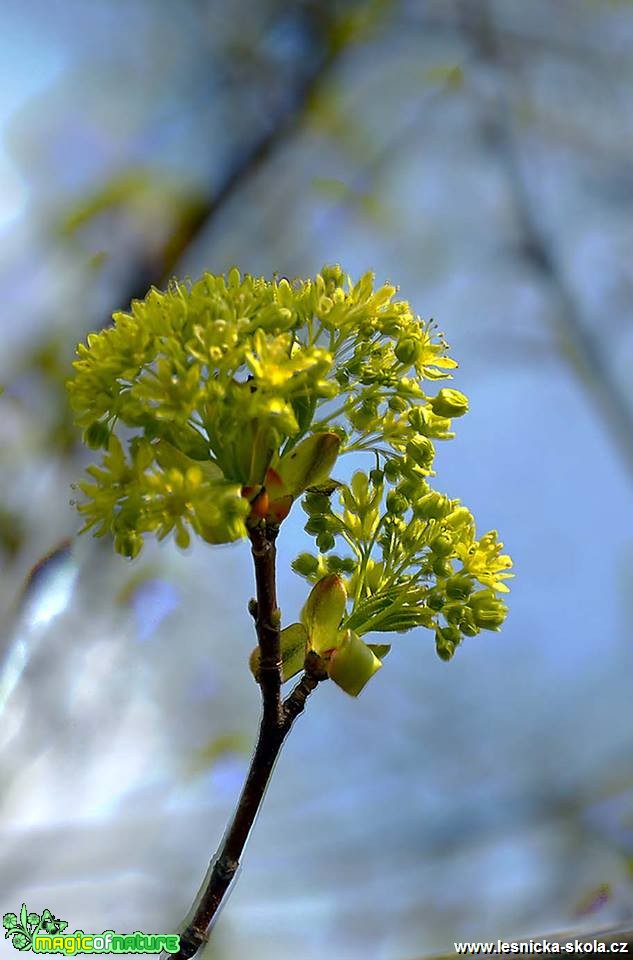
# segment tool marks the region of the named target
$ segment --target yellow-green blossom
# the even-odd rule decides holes
[[[172,283],[165,292],[152,289],[144,300],[133,302],[129,313],[115,313],[114,324],[78,346],[74,377],[68,384],[71,404],[88,446],[104,449],[101,465],[89,467],[78,509],[96,535],[112,534],[117,551],[133,558],[149,533],[161,539],[172,535],[179,546],[187,547],[192,532],[212,544],[242,539],[251,525],[279,526],[300,496],[308,516],[305,532],[315,537],[318,554],[302,553],[292,566],[317,587],[304,612],[304,623],[284,628],[283,679],[300,669],[303,652],[326,656],[328,673],[348,692],[356,695],[377,669],[389,645],[368,644],[361,638],[370,632],[400,632],[420,626],[434,631],[438,655],[449,660],[464,636],[500,627],[507,610],[497,595],[506,592],[511,563],[494,531],[477,539],[474,519],[466,506],[432,488],[436,443],[453,438],[452,420],[468,412],[468,398],[447,386],[427,394],[426,382],[449,378],[456,364],[435,324],[422,321],[389,283],[376,287],[370,272],[354,283],[338,266],[329,266],[311,280],[253,277],[232,269],[227,276],[204,275],[194,283]],[[340,455],[360,451],[371,457],[373,469],[356,472],[348,485],[330,477]],[[311,610],[323,590],[328,594],[328,618]]]

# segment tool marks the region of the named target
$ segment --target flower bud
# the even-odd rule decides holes
[[[435,454],[435,450],[431,440],[424,436],[420,436],[408,441],[406,448],[406,455],[416,464],[424,468],[428,468],[432,464]]]
[[[347,630],[343,635],[343,639],[332,653],[328,666],[329,677],[348,694],[355,697],[359,695],[366,684],[381,667],[382,663],[369,647],[352,630]]]
[[[455,651],[455,646],[451,641],[447,641],[436,635],[436,651],[438,656],[443,660],[447,662],[451,660]]]
[[[451,501],[445,496],[435,491],[426,494],[413,505],[413,513],[416,518],[427,519],[442,519],[450,513],[451,507]]]
[[[400,467],[399,462],[395,459],[391,459],[386,461],[384,468],[384,474],[386,479],[390,482],[396,482],[400,475]]]
[[[431,589],[427,595],[426,600],[426,604],[432,611],[438,612],[442,610],[446,601],[444,594],[438,589]]]
[[[83,432],[83,440],[89,448],[96,450],[102,448],[107,449],[109,444],[110,430],[107,424],[101,421],[95,421]]]
[[[456,646],[460,644],[462,638],[459,628],[453,625],[442,627],[437,630],[443,639],[453,643]]]
[[[449,661],[453,657],[456,647],[462,639],[458,628],[454,626],[449,626],[436,629],[436,651],[439,657],[445,661]]]
[[[443,533],[436,536],[429,544],[431,551],[438,556],[443,557],[448,557],[454,550],[452,538]]]
[[[388,405],[389,409],[395,412],[403,412],[407,409],[408,405],[405,399],[396,395],[389,398]]]
[[[388,513],[398,516],[404,514],[409,505],[406,499],[400,494],[394,490],[391,490],[387,495],[386,502],[386,506]]]
[[[459,574],[450,578],[446,585],[446,593],[449,598],[453,600],[467,600],[472,592],[473,586],[472,578],[464,574]]]
[[[432,570],[435,575],[439,577],[450,577],[453,572],[453,567],[450,560],[442,557],[437,557],[433,559],[432,566]]]
[[[476,626],[483,629],[498,630],[504,622],[507,612],[507,608],[505,604],[498,600],[491,590],[482,590],[471,596],[468,606],[471,612],[473,621]]]
[[[462,392],[449,388],[442,388],[435,397],[429,400],[433,411],[437,416],[445,418],[454,418],[459,417],[467,413],[469,406],[468,398]]]
[[[343,573],[349,575],[354,573],[358,567],[358,561],[351,557],[339,557],[331,556],[328,560],[328,565],[330,572]]]
[[[402,337],[397,343],[394,352],[397,359],[402,363],[410,365],[416,361],[420,355],[421,349],[421,343],[416,339],[412,337]]]
[[[336,646],[339,626],[346,609],[347,593],[342,579],[337,574],[329,574],[318,581],[310,593],[302,611],[301,620],[307,630],[310,648],[322,654]]]
[[[456,627],[459,623],[463,614],[463,608],[461,604],[457,602],[453,602],[445,605],[443,613],[448,623]]]
[[[129,559],[134,559],[139,553],[143,545],[143,541],[141,536],[132,531],[126,531],[115,536],[114,545],[116,551]]]
[[[383,484],[384,476],[384,472],[379,469],[374,469],[370,471],[369,476],[370,480],[374,486],[379,486]]]

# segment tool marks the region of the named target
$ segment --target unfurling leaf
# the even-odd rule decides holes
[[[289,493],[296,498],[308,487],[326,482],[336,461],[340,446],[340,437],[334,433],[317,433],[304,439],[299,445],[291,450],[281,458],[276,469]]]
[[[358,696],[366,684],[377,671],[381,668],[382,664],[371,648],[366,644],[352,631],[348,630],[343,641],[332,654],[329,661],[328,670],[330,678],[347,693],[352,696]]]
[[[337,574],[330,574],[319,580],[310,593],[301,614],[301,619],[307,632],[310,649],[321,655],[336,647],[339,639],[338,635],[340,623],[345,612],[347,593],[342,579]]]
[[[308,641],[306,628],[300,623],[294,623],[282,630],[280,636],[282,663],[282,681],[285,682],[293,677],[303,669],[307,648]],[[258,681],[260,656],[260,650],[257,646],[250,655],[249,665],[254,677]]]

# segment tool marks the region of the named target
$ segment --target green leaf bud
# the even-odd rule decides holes
[[[347,597],[347,593],[342,579],[337,574],[330,574],[319,580],[310,593],[302,611],[301,620],[308,632],[310,648],[320,654],[324,654],[336,646],[338,629],[345,612]]]
[[[376,468],[371,470],[369,474],[370,480],[374,486],[381,486],[384,481],[384,472],[381,470]]]
[[[368,645],[363,642],[354,631],[348,630],[344,632],[344,638],[332,653],[328,665],[329,678],[351,696],[358,696],[372,676],[382,667],[382,663]]]
[[[308,637],[305,627],[300,623],[293,623],[280,632],[280,641],[282,665],[282,682],[289,680],[303,669],[307,648]],[[255,679],[259,682],[260,649],[258,645],[252,652],[249,659],[249,665]]]
[[[341,442],[339,436],[335,432],[314,434],[308,437],[282,457],[276,469],[286,487],[291,494],[296,497],[308,487],[325,482],[328,478],[337,458]]]
[[[451,388],[442,388],[438,393],[436,397],[430,399],[430,403],[434,414],[440,417],[447,418],[454,418],[459,417],[467,413],[469,406],[468,398],[461,392]]]

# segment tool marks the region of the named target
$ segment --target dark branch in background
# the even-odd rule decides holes
[[[514,207],[520,238],[522,256],[549,289],[556,304],[556,329],[562,348],[561,352],[591,391],[598,407],[629,468],[633,473],[633,412],[629,398],[616,380],[603,350],[600,338],[588,329],[574,291],[569,284],[557,259],[553,245],[539,221],[520,155],[511,100],[508,90],[513,81],[510,65],[506,61],[487,0],[474,4],[466,0],[458,0],[458,8],[463,31],[479,61],[489,68],[495,82],[496,112],[486,119],[485,134],[504,170]]]
[[[150,261],[138,263],[129,288],[121,293],[119,302],[124,310],[133,299],[143,298],[150,286],[164,287],[174,273],[180,261],[235,195],[252,180],[292,137],[302,124],[309,104],[329,78],[345,47],[337,42],[334,33],[334,17],[330,3],[296,4],[303,16],[310,55],[302,58],[302,66],[294,89],[288,91],[279,109],[270,117],[262,134],[238,152],[223,182],[211,189],[207,199],[191,210],[184,220],[177,224],[160,253]]]
[[[285,701],[281,701],[281,681],[280,614],[276,598],[276,539],[279,528],[260,525],[251,529],[249,533],[254,564],[257,595],[256,602],[249,605],[249,610],[255,619],[260,653],[259,678],[262,700],[262,713],[256,747],[234,816],[208,871],[195,903],[182,928],[179,950],[173,960],[190,960],[206,942],[221,905],[238,871],[242,854],[263,799],[281,747],[295,720],[303,710],[308,696],[326,675],[319,672],[317,664],[312,671],[310,661],[306,660],[306,672]]]

